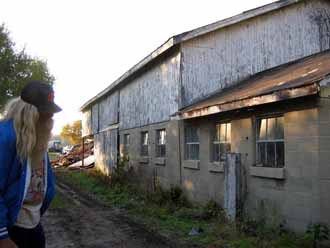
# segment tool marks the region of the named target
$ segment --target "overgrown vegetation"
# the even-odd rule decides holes
[[[85,192],[89,192],[100,201],[110,206],[120,208],[124,210],[132,220],[143,224],[148,228],[158,232],[164,236],[192,246],[194,245],[211,248],[222,247],[234,248],[239,247],[243,248],[258,247],[262,248],[277,247],[301,248],[308,247],[327,247],[322,245],[322,242],[328,238],[329,231],[325,225],[312,225],[305,235],[297,235],[284,229],[283,224],[274,217],[274,221],[266,222],[266,213],[261,211],[270,211],[261,205],[260,210],[260,217],[255,219],[245,217],[235,223],[231,223],[226,219],[224,210],[216,202],[211,200],[204,206],[195,206],[188,201],[179,187],[174,186],[166,190],[160,186],[159,181],[155,180],[153,190],[144,190],[130,180],[137,178],[133,170],[127,166],[127,160],[123,160],[119,165],[111,177],[104,176],[95,170],[84,172],[58,172],[57,175],[60,179]]]

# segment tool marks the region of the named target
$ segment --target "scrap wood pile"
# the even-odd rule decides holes
[[[94,144],[93,142],[89,142],[84,144],[84,154],[83,152],[83,148],[82,144],[75,145],[72,149],[71,151],[66,154],[60,156],[58,159],[51,161],[51,164],[54,166],[63,166],[67,167],[76,163],[80,161],[80,165],[81,163],[82,157],[87,158],[92,157],[94,153]]]

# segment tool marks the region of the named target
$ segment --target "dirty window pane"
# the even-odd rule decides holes
[[[149,139],[148,132],[142,132],[141,135],[141,156],[148,156],[148,149]]]
[[[284,167],[284,142],[277,142],[276,145],[276,153],[277,163],[277,167]]]
[[[258,164],[261,164],[266,165],[266,144],[265,142],[261,142],[259,143],[258,144]]]
[[[226,141],[229,143],[231,143],[231,123],[227,123],[226,137]]]
[[[274,140],[275,138],[276,118],[271,118],[267,119],[267,140]]]
[[[213,161],[219,162],[220,160],[220,144],[214,144],[213,147]]]
[[[148,132],[143,132],[141,133],[142,137],[141,135],[141,141],[142,145],[148,145]]]
[[[198,132],[198,128],[196,127],[190,126],[186,126],[185,129],[185,141],[188,142],[199,142]]]
[[[162,130],[157,130],[157,144],[160,145],[165,145],[166,143],[166,130],[164,129]]]
[[[185,149],[185,159],[188,160],[199,160],[199,144],[186,144]]]
[[[220,141],[220,129],[221,125],[219,124],[217,124],[215,128],[215,130],[213,136],[213,141]]]
[[[191,159],[194,160],[199,160],[199,145],[195,144],[191,145],[191,152],[192,150],[191,155]]]
[[[164,145],[159,145],[157,146],[156,147],[156,157],[165,157],[166,153],[166,146]]]
[[[221,124],[220,127],[220,141],[226,141],[226,124]]]
[[[166,130],[164,129],[160,129],[162,130],[156,130],[156,157],[165,157],[166,153]]]
[[[258,138],[260,140],[266,140],[266,133],[267,119],[261,119],[259,123]]]
[[[276,117],[276,122],[275,137],[277,139],[284,139],[284,117],[278,117],[277,119]]]
[[[192,126],[186,126],[185,129],[185,159],[190,160],[199,160],[199,142],[198,131],[198,127]]]
[[[226,153],[230,152],[231,131],[231,123],[222,123],[220,124],[216,124],[215,129],[213,143],[213,161],[217,162],[224,161],[225,161]]]
[[[273,167],[277,166],[275,164],[275,143],[273,142],[268,142],[267,145],[267,159],[266,157],[267,163],[266,161],[267,166]]]

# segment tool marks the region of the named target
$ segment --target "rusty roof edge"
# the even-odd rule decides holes
[[[256,80],[259,78],[269,74],[269,73],[273,73],[282,70],[283,68],[287,68],[289,66],[306,61],[307,61],[316,57],[326,55],[328,52],[330,55],[330,49],[327,49],[327,50],[301,58],[300,58],[296,60],[267,69],[248,76],[240,80],[235,82],[231,85],[227,87],[219,89],[212,93],[197,99],[190,104],[178,110],[180,111],[177,112],[186,112],[195,105],[199,104],[199,103],[207,101],[212,98],[219,94],[227,92],[235,88],[245,86],[251,80]],[[312,83],[320,81],[319,79],[315,79]],[[322,77],[324,77],[330,75],[330,73],[327,74]]]
[[[221,106],[225,105],[232,104],[239,102],[247,101],[256,98],[265,97],[273,95],[280,94],[281,92],[285,92],[302,89],[310,89],[308,93],[292,97],[287,97],[280,100],[287,100],[293,98],[310,95],[317,94],[320,90],[320,88],[318,82],[322,80],[318,80],[317,82],[314,81],[308,84],[306,84],[291,88],[287,88],[274,91],[263,94],[256,95],[230,101],[218,104],[215,104],[195,109],[191,109],[186,111],[182,110],[175,113],[172,117],[179,116],[180,119],[187,119],[199,117],[208,115],[227,111],[231,110],[235,110],[236,109],[231,109],[223,111],[216,112],[208,114],[194,116],[192,117],[183,117],[183,115],[192,115],[188,113],[198,112],[202,112],[204,110],[217,106]],[[256,106],[257,104],[253,105],[252,105],[240,107],[241,108],[252,106]],[[261,104],[264,104],[268,102],[265,102]]]

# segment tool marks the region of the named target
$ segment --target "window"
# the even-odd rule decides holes
[[[257,144],[257,164],[267,167],[284,167],[284,117],[282,116],[280,117],[266,118],[262,118],[257,120],[257,138],[256,136]]]
[[[156,157],[165,157],[166,155],[166,130],[164,129],[160,129],[162,130],[156,130]]]
[[[149,138],[148,132],[141,132],[141,156],[148,156],[148,152]]]
[[[123,141],[123,153],[124,155],[128,155],[129,150],[130,136],[129,134],[124,134]]]
[[[215,127],[212,144],[212,148],[213,160],[215,162],[224,162],[226,158],[226,153],[229,153],[231,150],[231,123],[220,123],[222,124],[217,124]]]
[[[186,126],[185,129],[185,159],[188,160],[199,160],[199,143],[198,128],[193,126]]]

